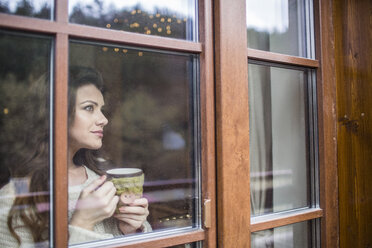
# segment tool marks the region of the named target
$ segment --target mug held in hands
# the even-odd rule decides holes
[[[143,194],[144,174],[142,170],[137,168],[118,168],[116,169],[111,169],[106,172],[108,178],[114,185],[116,189],[116,193],[120,198],[121,200],[118,205],[117,212],[122,203],[128,204],[132,203],[136,199],[141,198]]]

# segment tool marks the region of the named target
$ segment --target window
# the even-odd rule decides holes
[[[252,61],[248,67],[250,128],[250,162],[251,184],[251,216],[257,216],[311,206],[312,202],[311,195],[316,193],[312,187],[311,177],[314,165],[310,162],[315,154],[310,154],[310,140],[314,139],[314,135],[309,126],[313,113],[309,113],[309,108],[312,104],[310,90],[314,84],[309,76],[312,72],[308,70],[291,69],[265,65]]]
[[[242,247],[249,243],[254,247],[278,246],[289,247],[320,247],[320,234],[324,243],[331,237],[326,236],[329,228],[320,230],[320,225],[325,228],[326,218],[324,208],[330,211],[328,202],[323,194],[329,190],[324,187],[332,178],[324,168],[324,128],[327,124],[317,118],[326,115],[323,103],[321,72],[318,59],[321,53],[319,42],[319,5],[318,1],[233,1],[220,0],[215,3],[216,61],[216,113],[217,151],[218,193],[217,204],[219,216],[218,239],[219,244],[234,244]],[[235,213],[233,218],[228,217],[231,212]]]
[[[246,7],[247,33],[248,47],[254,49],[308,58],[313,58],[313,54],[309,53],[311,47],[310,44],[312,37],[310,30],[312,26],[311,25],[312,16],[310,12],[312,7],[310,2],[306,1],[295,1],[291,0],[281,1],[270,0],[265,2],[265,4],[260,4],[257,2],[248,0]]]
[[[2,241],[0,246],[9,247],[15,246],[11,239],[5,238],[11,236],[11,231],[17,231],[16,237],[27,242],[33,241],[41,246],[49,242],[50,236],[48,227],[42,224],[50,221],[49,201],[51,192],[49,186],[51,180],[49,167],[50,163],[52,138],[50,134],[52,121],[50,112],[52,104],[49,97],[52,88],[51,81],[51,66],[52,38],[47,36],[26,34],[20,32],[0,31],[0,46],[2,51],[0,55],[1,67],[0,97],[2,134],[0,135],[1,153],[1,199],[0,208]],[[35,217],[40,221],[32,226],[32,232],[27,231],[30,226],[23,227],[22,223],[31,223]]]
[[[198,56],[193,54],[168,52],[130,47],[117,46],[105,43],[89,43],[77,40],[71,40],[69,44],[70,86],[70,91],[75,91],[79,84],[79,77],[91,77],[86,68],[93,68],[102,76],[104,104],[103,112],[109,123],[103,127],[103,146],[97,156],[103,162],[98,166],[106,170],[117,168],[140,168],[144,173],[145,182],[143,194],[149,202],[149,214],[148,221],[153,231],[176,228],[197,228],[201,226],[199,193],[200,185],[198,134],[198,73]],[[81,128],[69,121],[69,133],[76,129],[82,134]],[[79,137],[69,135],[73,142],[79,140]],[[76,167],[68,167],[73,171]]]
[[[319,247],[319,222],[312,215],[305,219],[298,219],[293,225],[281,227],[287,218],[306,213],[319,213],[319,182],[317,130],[316,85],[316,70],[311,66],[295,63],[289,66],[274,58],[270,62],[266,61],[276,52],[278,57],[292,55],[310,58],[314,58],[313,22],[312,1],[293,0],[279,2],[273,1],[269,4],[270,8],[264,8],[252,1],[247,0],[246,5],[247,12],[248,64],[250,144],[250,185],[251,219],[252,223],[267,223],[270,228],[256,232],[252,232],[252,247],[264,247],[268,246],[282,247]],[[255,53],[257,48],[263,56],[251,57],[250,52]],[[282,222],[268,224],[278,218],[282,218]],[[303,225],[297,223],[304,220],[312,220]],[[254,21],[258,17],[262,22]]]
[[[307,222],[301,222],[295,224],[284,226],[279,227],[271,229],[252,233],[252,238],[251,247],[310,247],[314,247],[311,242],[311,238],[312,236],[311,232],[312,228],[311,227],[311,223]]]
[[[123,247],[130,245],[158,247],[168,246],[181,247],[201,247],[216,238],[207,232],[216,228],[210,211],[206,212],[204,206],[213,211],[214,179],[207,181],[208,176],[213,176],[213,126],[213,107],[210,96],[213,91],[213,77],[206,73],[213,68],[212,60],[205,55],[212,52],[211,31],[204,27],[210,24],[211,16],[203,13],[210,13],[211,7],[209,2],[185,1],[167,3],[140,1],[118,5],[112,1],[55,1],[55,6],[49,1],[25,1],[17,2],[3,1],[1,5],[1,42],[4,53],[1,60],[3,97],[1,122],[7,122],[8,135],[1,137],[1,152],[15,151],[26,157],[33,154],[21,148],[19,144],[25,139],[35,143],[28,146],[30,150],[38,148],[37,139],[30,138],[30,132],[47,133],[46,153],[42,154],[44,185],[41,191],[36,185],[38,181],[27,181],[37,170],[24,171],[26,182],[15,178],[17,192],[3,197],[31,197],[26,194],[40,194],[44,201],[39,204],[36,213],[43,215],[41,241],[54,246],[93,247],[111,245]],[[122,228],[118,232],[94,237],[81,226],[68,224],[77,217],[76,210],[92,208],[96,202],[84,205],[81,191],[91,180],[97,182],[100,174],[87,165],[91,163],[97,165],[101,171],[114,168],[128,167],[141,169],[144,173],[143,197],[147,199],[150,213],[145,225],[137,229],[134,234],[126,235]],[[8,183],[18,169],[11,163],[19,164],[11,154],[6,154],[0,169],[4,171],[2,186]],[[30,125],[38,128],[16,132],[27,115],[31,118]],[[79,73],[84,74],[80,86],[75,88],[74,81]],[[90,136],[82,136],[84,128],[95,135],[97,139],[93,141]],[[21,237],[21,242],[36,243],[39,239]],[[45,111],[34,112],[40,102],[45,102]],[[100,228],[105,229],[111,223],[105,222],[101,227],[91,226],[94,233]],[[93,100],[79,102],[88,91]],[[89,130],[89,122],[105,130]],[[95,114],[100,116],[100,124],[92,121]],[[41,87],[39,99],[31,95]],[[7,210],[3,208],[2,213],[6,227]],[[77,125],[81,111],[86,118]],[[21,108],[20,103],[30,106],[30,111]],[[82,180],[74,176],[85,174],[87,179]],[[42,114],[39,124],[33,118]],[[32,203],[21,207],[32,208],[36,204]],[[9,102],[19,92],[25,93]],[[96,187],[89,194],[101,189]],[[30,191],[28,185],[37,188]],[[209,216],[207,226],[203,222]],[[75,154],[70,160],[69,154]],[[34,86],[34,81],[41,85]]]
[[[19,238],[31,244],[65,247],[219,247],[336,247],[338,238],[337,185],[337,170],[335,140],[335,82],[333,69],[334,33],[331,17],[336,10],[327,1],[293,0],[259,2],[248,0],[176,0],[172,1],[56,0],[0,0],[0,123],[3,129],[0,135],[1,164],[0,209],[3,236],[14,239],[8,228],[8,215],[13,205],[13,216],[31,211],[41,220],[30,233]],[[129,229],[117,219],[110,218],[98,227],[91,225],[84,229],[98,228],[103,235],[92,235],[72,223],[74,213],[82,189],[92,182],[99,182],[102,171],[123,167],[132,169],[134,176],[122,179],[118,174],[108,174],[110,180],[119,177],[125,188],[124,201],[140,198],[143,210],[148,203],[149,214],[139,227]],[[99,121],[92,123],[102,129],[91,130],[97,139],[93,142],[86,137],[77,138],[76,110],[83,112],[90,122],[95,115]],[[110,211],[118,212],[112,185],[105,187],[111,191],[96,193],[109,197]],[[71,159],[71,145],[92,151]],[[75,101],[88,90],[95,99],[84,102]],[[77,88],[74,82],[81,71],[87,76]],[[104,197],[99,197],[84,206],[90,208]],[[92,187],[86,195],[94,194],[100,187]],[[73,228],[79,229],[71,243],[71,232]],[[74,172],[87,177],[85,181],[80,177],[73,178]],[[7,204],[17,198],[16,204]],[[30,230],[20,227],[16,231]],[[75,193],[73,200],[69,191]],[[15,243],[3,244],[13,247]]]
[[[196,5],[194,0],[178,0],[174,1],[170,4],[153,0],[147,1],[140,0],[129,2],[107,1],[84,1],[74,0],[69,2],[69,22],[74,23],[125,31],[151,35],[182,39],[194,41],[198,41],[197,30],[194,25],[197,23],[196,12]]]

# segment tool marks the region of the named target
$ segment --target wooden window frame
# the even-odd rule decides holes
[[[146,240],[133,244],[125,244],[116,247],[162,247],[204,240],[205,247],[217,247],[217,242],[220,247],[247,247],[250,243],[250,233],[300,221],[321,218],[321,247],[338,247],[339,241],[337,168],[336,111],[335,36],[333,24],[333,1],[314,0],[314,16],[316,59],[312,60],[246,48],[245,0],[234,1],[226,0],[199,0],[199,42],[194,42],[150,36],[68,23],[67,0],[57,0],[56,5],[56,17],[54,21],[4,14],[0,14],[0,28],[52,35],[55,40],[55,55],[54,65],[55,69],[54,88],[54,130],[59,130],[54,135],[54,183],[53,188],[55,213],[54,246],[66,247],[68,243],[67,223],[67,106],[68,42],[69,38],[78,38],[112,42],[124,45],[132,45],[174,51],[181,51],[200,54],[200,95],[202,146],[202,199],[211,199],[210,217],[210,227],[203,230],[151,240]],[[251,222],[250,218],[249,179],[249,133],[248,102],[248,73],[246,68],[247,58],[313,68],[317,69],[317,99],[318,107],[320,208],[286,216],[271,221]]]
[[[334,57],[334,36],[332,15],[333,7],[332,1],[313,0],[314,18],[315,46],[316,50],[315,59],[310,59],[247,48],[246,25],[246,5],[245,0],[234,1],[224,0],[217,0],[214,7],[215,15],[216,101],[216,112],[217,176],[218,244],[224,247],[250,247],[252,232],[264,230],[304,221],[320,219],[321,225],[321,247],[338,247],[339,234],[338,229],[338,204],[336,130],[336,87]],[[320,207],[309,208],[292,211],[274,218],[250,221],[249,176],[249,129],[248,106],[248,80],[247,63],[248,59],[272,62],[279,64],[293,65],[316,70],[317,87],[318,133]]]
[[[54,161],[53,170],[53,209],[54,213],[52,222],[54,231],[51,235],[54,239],[53,247],[68,247],[68,241],[68,203],[68,184],[67,153],[68,139],[67,135],[68,125],[68,96],[68,64],[69,42],[70,38],[79,39],[88,39],[92,41],[102,41],[122,45],[133,45],[140,47],[159,49],[167,51],[178,51],[200,55],[200,107],[201,129],[202,199],[202,203],[208,199],[210,203],[207,213],[203,213],[202,219],[205,219],[205,214],[209,215],[208,228],[203,224],[202,229],[179,234],[164,236],[132,242],[126,242],[124,238],[122,244],[109,246],[113,247],[144,247],[153,248],[170,246],[201,241],[208,247],[216,247],[216,219],[211,217],[216,215],[215,168],[215,141],[214,84],[213,33],[212,0],[200,0],[198,4],[198,14],[199,42],[195,42],[177,39],[146,35],[68,23],[68,0],[55,0],[55,20],[47,20],[0,13],[0,27],[17,31],[46,34],[54,38],[54,107],[53,111],[54,115],[53,137],[54,141],[53,150]]]

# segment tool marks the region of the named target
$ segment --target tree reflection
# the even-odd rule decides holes
[[[32,0],[18,0],[20,1],[12,0],[10,1],[0,0],[0,12],[10,14],[20,15],[45,19],[50,19],[51,17],[51,4],[50,0],[45,0],[40,2],[40,7],[35,8],[35,7]]]
[[[35,137],[44,136],[42,134],[49,131],[49,114],[47,111],[49,103],[49,91],[48,78],[51,43],[49,39],[37,38],[33,38],[25,36],[19,36],[12,33],[0,33],[0,125],[2,129],[0,136],[0,155],[1,185],[5,184],[9,179],[10,175],[14,177],[25,176],[27,168],[22,168],[22,164],[31,157],[40,141]]]

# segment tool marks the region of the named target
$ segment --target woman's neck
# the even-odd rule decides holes
[[[74,157],[78,150],[78,149],[73,148],[71,144],[69,144],[68,153],[68,168],[69,170],[72,169],[76,168],[77,164],[76,166],[73,161],[73,157]]]
[[[82,166],[74,164],[73,159],[73,158],[77,151],[72,151],[74,150],[69,149],[68,154],[68,177],[69,181],[68,182],[69,186],[80,185],[84,183],[87,179],[88,177],[84,166]]]
[[[77,166],[73,169],[69,168],[68,175],[69,177],[69,181],[68,185],[71,186],[80,185],[85,183],[88,178],[86,170],[84,166]]]

